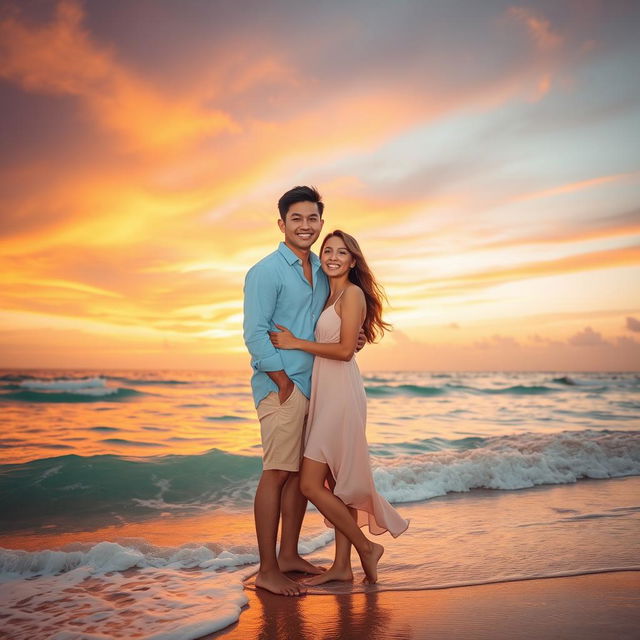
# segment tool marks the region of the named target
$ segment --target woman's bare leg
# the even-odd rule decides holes
[[[328,469],[327,465],[307,458],[303,458],[300,482],[300,488],[302,492],[318,509],[355,547],[366,575],[367,582],[374,584],[377,580],[377,564],[384,551],[383,546],[368,540],[357,525],[345,504],[323,485]]]
[[[312,578],[305,580],[305,583],[311,586],[325,583],[331,581],[353,581],[353,576],[351,562],[351,552],[352,546],[350,540],[336,528],[335,537],[335,554],[332,566],[325,572]],[[329,470],[326,476],[326,480],[332,492],[334,491],[336,482]],[[357,521],[357,510],[347,506],[352,518]]]

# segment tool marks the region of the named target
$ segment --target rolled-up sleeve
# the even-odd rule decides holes
[[[246,346],[251,356],[251,365],[256,370],[265,372],[283,370],[284,366],[279,352],[270,341],[269,334],[278,294],[275,278],[265,270],[259,267],[255,267],[246,274],[244,289],[244,311],[243,334]]]

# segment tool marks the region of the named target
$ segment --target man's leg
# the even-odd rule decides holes
[[[282,470],[270,469],[263,472],[257,488],[254,503],[254,513],[257,539],[260,558],[260,568],[256,577],[255,585],[277,594],[288,595],[300,595],[305,589],[282,574],[275,553],[278,526],[280,517],[281,499],[283,488],[286,483],[290,473]]]
[[[268,450],[273,453],[272,460],[277,460],[281,467],[292,471],[284,485],[281,498],[282,530],[278,560],[281,572],[294,571],[313,574],[317,574],[325,570],[315,567],[301,557],[298,552],[298,545],[302,522],[306,511],[307,501],[299,489],[298,470],[302,457],[309,401],[295,385],[294,390],[284,403],[275,407],[278,426],[278,438]],[[270,395],[267,400],[267,404],[275,401]]]
[[[281,504],[282,520],[282,531],[280,547],[278,557],[278,562],[281,572],[294,571],[312,574],[321,574],[325,569],[313,565],[299,555],[298,544],[301,528],[307,505],[307,500],[301,493],[299,489],[299,473],[291,473],[284,485]]]

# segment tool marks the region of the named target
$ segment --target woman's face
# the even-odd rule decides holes
[[[320,256],[322,269],[330,277],[339,277],[348,273],[351,267],[355,266],[355,260],[340,237],[336,236],[331,236],[325,243]]]

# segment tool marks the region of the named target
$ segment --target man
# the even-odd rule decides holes
[[[256,577],[256,585],[277,594],[300,595],[306,591],[303,587],[286,576],[283,572],[296,571],[318,574],[322,571],[298,555],[298,540],[307,502],[299,491],[298,473],[303,450],[303,438],[310,392],[313,356],[298,350],[277,350],[271,343],[268,332],[276,329],[276,324],[285,326],[300,338],[313,341],[315,325],[329,294],[328,280],[320,267],[319,258],[310,251],[322,229],[324,204],[315,188],[298,186],[285,193],[278,202],[280,217],[278,225],[284,237],[277,250],[257,263],[247,273],[244,290],[244,340],[251,355],[253,396],[261,426],[263,453],[263,471],[256,491],[254,513],[260,560],[260,568]],[[279,554],[276,559],[276,541],[280,515],[282,515],[282,531]]]

